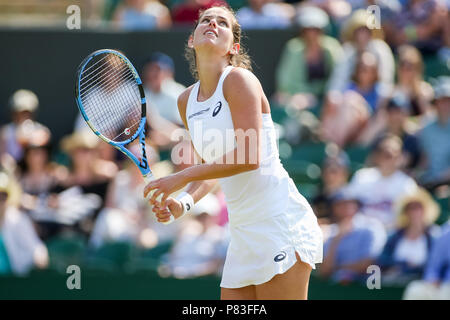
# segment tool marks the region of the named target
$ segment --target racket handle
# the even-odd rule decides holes
[[[147,184],[156,179],[155,178],[151,172],[149,175],[145,176],[143,176],[145,183]],[[170,220],[166,222],[160,222],[162,223],[166,225],[167,225],[175,221],[175,217],[171,214],[170,216]],[[151,191],[148,195],[147,197],[150,198],[154,192],[155,191]]]

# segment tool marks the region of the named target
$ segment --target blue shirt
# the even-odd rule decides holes
[[[0,275],[5,274],[7,274],[11,273],[11,268],[8,255],[5,247],[4,244],[1,232],[0,233]]]
[[[445,282],[450,283],[450,223],[446,228],[441,236],[437,240],[432,248],[431,254],[425,271],[425,280],[431,282]]]
[[[450,137],[450,121],[449,119],[445,125],[434,121],[425,127],[423,129],[419,134],[419,141],[422,149],[426,156],[428,164],[424,179],[425,182],[429,182],[440,178],[441,174],[450,168],[450,145],[449,141]]]
[[[339,243],[336,251],[334,265],[337,267],[358,262],[365,259],[373,258],[373,248],[375,241],[372,231],[368,229],[360,228],[362,229],[355,229],[343,237]],[[332,277],[335,281],[355,280],[359,279],[363,276],[349,270],[341,270],[335,271]],[[324,254],[327,255],[331,243],[335,237],[330,237],[324,245]]]

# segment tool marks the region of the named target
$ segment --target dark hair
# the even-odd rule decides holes
[[[213,6],[205,10],[199,11],[199,16],[191,33],[191,37],[192,36],[199,23],[200,20],[205,11],[212,8],[220,8],[230,13],[233,18],[232,25],[233,39],[234,43],[238,43],[241,44],[242,32],[241,27],[236,18],[234,11],[230,8],[222,5],[220,6]],[[252,70],[251,64],[251,60],[245,49],[241,46],[238,54],[231,55],[230,59],[230,63],[232,66],[244,68],[248,70]],[[192,76],[198,81],[198,76],[196,56],[194,48],[189,48],[186,44],[185,51],[185,57],[189,64],[189,66]]]

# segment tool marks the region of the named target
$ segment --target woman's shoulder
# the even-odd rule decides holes
[[[258,79],[254,74],[253,72],[245,68],[239,67],[233,67],[233,69],[232,69],[224,80],[224,86],[232,86],[237,88],[238,87],[242,85],[253,83],[260,83]]]

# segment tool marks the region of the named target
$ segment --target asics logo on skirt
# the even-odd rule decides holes
[[[279,262],[285,259],[287,255],[288,254],[284,251],[280,251],[282,252],[278,254],[274,257],[274,261],[276,262]]]

